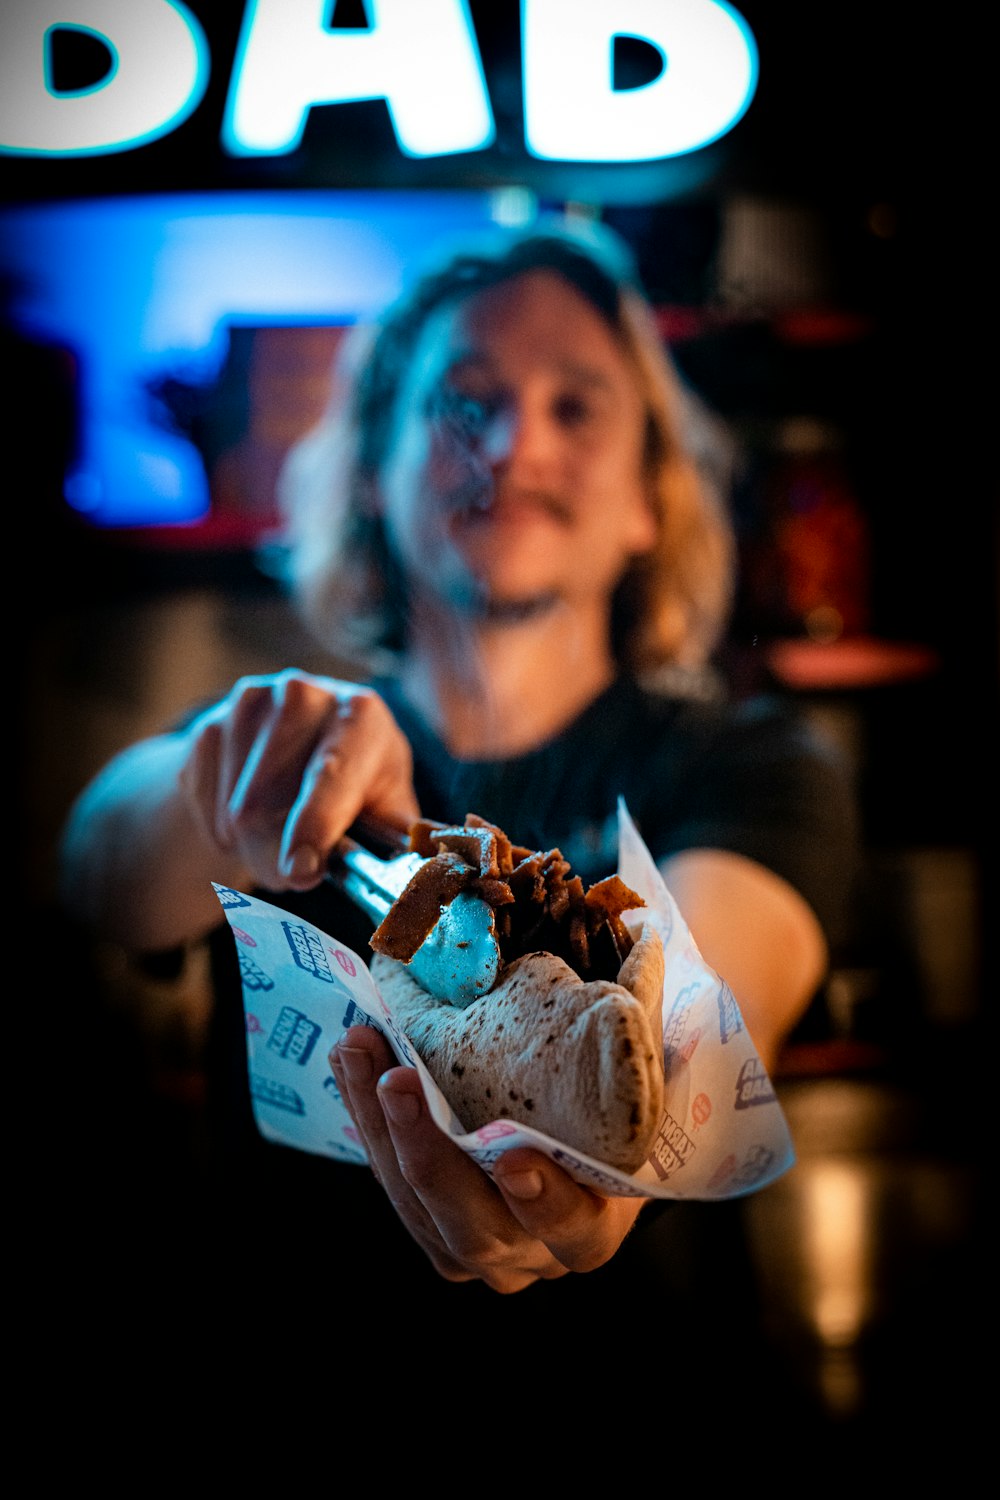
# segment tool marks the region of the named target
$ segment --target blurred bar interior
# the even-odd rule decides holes
[[[8,521],[21,538],[8,554],[18,688],[22,876],[30,919],[47,931],[53,897],[55,839],[72,797],[115,750],[249,673],[290,665],[330,669],[291,615],[265,561],[277,520],[274,484],[284,453],[322,410],[342,329],[374,312],[435,245],[499,220],[525,223],[551,208],[604,219],[629,240],[676,361],[705,413],[707,453],[732,499],[742,554],[741,588],[723,662],[738,692],[766,687],[794,696],[851,757],[864,816],[867,868],[853,941],[788,1048],[778,1081],[800,1159],[786,1177],[744,1204],[765,1322],[775,1350],[831,1432],[877,1432],[938,1412],[962,1448],[982,1412],[971,1375],[988,1287],[982,1218],[986,1164],[987,994],[996,992],[993,726],[997,683],[996,526],[960,324],[977,316],[980,201],[959,175],[920,179],[921,127],[906,108],[905,7],[742,5],[761,55],[758,90],[745,116],[723,140],[674,160],[613,166],[538,161],[527,153],[521,131],[516,7],[471,6],[497,121],[498,144],[454,157],[404,158],[380,100],[313,110],[300,147],[286,156],[227,159],[217,129],[241,7],[191,5],[212,39],[213,74],[202,107],[170,136],[113,156],[1,159],[0,258],[8,396]],[[198,1148],[200,1018],[170,1009],[138,1046],[152,1149],[180,1160]],[[362,25],[361,2],[333,8],[329,25]]]

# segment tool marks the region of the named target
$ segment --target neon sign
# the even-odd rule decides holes
[[[757,49],[751,30],[736,10],[720,0],[520,0],[524,146],[537,159],[577,162],[632,162],[656,160],[695,151],[728,133],[748,109],[757,83]],[[222,149],[232,157],[288,155],[298,148],[311,110],[359,100],[384,99],[401,154],[423,158],[486,150],[496,141],[496,129],[478,42],[466,0],[365,0],[366,27],[336,29],[328,25],[334,0],[246,0],[220,134]],[[193,11],[179,0],[4,0],[0,54],[0,153],[44,157],[101,156],[133,150],[174,131],[200,107],[209,81],[211,62],[206,33]],[[104,46],[109,64],[103,77],[86,87],[59,89],[53,80],[53,46],[63,32],[84,32]],[[659,74],[639,87],[615,87],[613,57],[617,38],[639,39],[660,58]]]

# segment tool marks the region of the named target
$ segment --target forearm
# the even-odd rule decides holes
[[[188,749],[183,735],[165,735],[136,744],[113,759],[85,789],[72,808],[64,833],[60,855],[60,896],[66,910],[100,938],[116,942],[133,952],[162,950],[197,940],[219,923],[221,910],[211,882],[241,886],[248,876],[239,861],[222,853],[204,834],[180,788],[179,776]]]
[[[822,982],[828,962],[827,946],[818,920],[802,896],[777,875],[753,861],[723,850],[690,850],[665,862],[661,869],[704,959],[730,985],[757,1051],[768,1070],[773,1071],[782,1046]]]

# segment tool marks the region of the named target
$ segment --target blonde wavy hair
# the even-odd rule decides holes
[[[612,646],[619,665],[639,676],[667,667],[696,670],[706,666],[724,631],[732,603],[735,546],[725,501],[703,441],[712,423],[680,379],[632,267],[629,251],[604,225],[560,222],[529,230],[505,231],[482,243],[464,248],[424,273],[375,325],[353,328],[341,347],[330,406],[320,424],[291,450],[278,485],[284,520],[282,577],[303,620],[325,649],[367,671],[390,670],[406,643],[407,604],[405,584],[369,500],[394,438],[399,390],[426,323],[437,310],[529,271],[544,269],[558,273],[593,306],[617,336],[646,406],[645,463],[648,488],[660,525],[656,546],[633,562],[618,585],[612,604]]]

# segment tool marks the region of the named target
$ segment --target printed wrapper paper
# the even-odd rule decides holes
[[[232,930],[240,962],[247,1033],[249,1080],[256,1125],[266,1139],[294,1148],[364,1165],[367,1159],[329,1067],[328,1053],[349,1025],[372,1024],[386,1036],[400,1062],[417,1068],[434,1121],[488,1172],[501,1152],[521,1145],[539,1149],[591,1189],[608,1194],[679,1199],[727,1199],[759,1190],[785,1172],[795,1159],[783,1111],[746,1030],[736,999],[726,983],[706,964],[623,803],[619,807],[619,875],[647,904],[638,916],[659,928],[665,952],[664,1021],[665,1112],[650,1155],[640,1170],[630,1175],[586,1156],[532,1128],[502,1119],[467,1134],[395,1019],[362,958],[319,929],[263,901],[219,885],[214,885]]]

